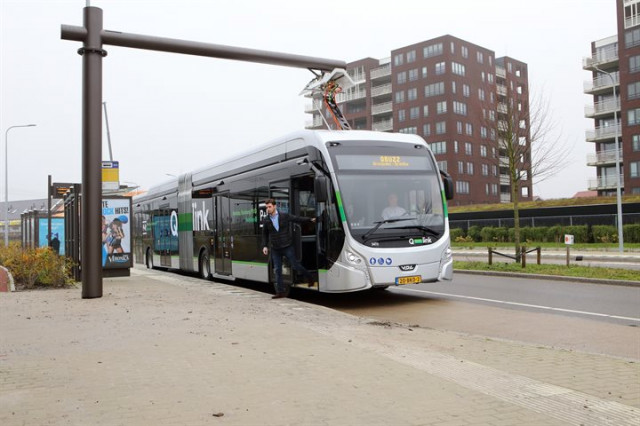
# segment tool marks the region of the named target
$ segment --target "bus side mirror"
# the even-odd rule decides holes
[[[454,191],[453,182],[451,177],[448,173],[441,170],[440,171],[444,187],[445,195],[446,200],[450,200],[454,198]]]
[[[315,177],[314,184],[314,193],[316,202],[326,202],[328,194],[328,186],[327,177],[319,175]]]

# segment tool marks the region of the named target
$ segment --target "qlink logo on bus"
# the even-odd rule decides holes
[[[193,231],[205,231],[210,230],[209,224],[207,219],[209,216],[209,210],[207,209],[204,201],[202,201],[202,206],[200,210],[196,202],[192,202],[192,213],[193,211],[192,219]]]

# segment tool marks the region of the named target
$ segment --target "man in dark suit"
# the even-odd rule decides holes
[[[316,285],[310,272],[301,265],[296,258],[293,243],[293,233],[291,227],[291,223],[315,222],[316,218],[309,218],[297,216],[278,211],[274,199],[267,199],[265,202],[267,214],[266,218],[262,220],[262,237],[263,253],[265,256],[269,254],[269,245],[271,245],[271,256],[276,278],[275,289],[276,293],[272,298],[276,299],[288,296],[289,289],[282,283],[282,264],[284,256],[288,259],[293,269],[305,277],[310,287]]]

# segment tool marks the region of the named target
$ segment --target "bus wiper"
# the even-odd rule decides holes
[[[404,221],[412,220],[416,220],[416,218],[414,217],[402,217],[404,218],[400,218],[388,219],[380,221],[374,222],[376,225],[362,236],[362,240],[365,241],[367,240],[369,236],[376,232],[380,227],[382,224],[399,222]]]
[[[394,229],[417,229],[430,234],[433,236],[440,236],[441,234],[442,233],[436,231],[431,228],[421,225],[413,225],[409,226],[405,226]]]

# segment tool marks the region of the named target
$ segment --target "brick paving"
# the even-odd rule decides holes
[[[80,289],[32,291],[0,294],[0,425],[386,425],[640,425],[640,359],[625,359],[550,348],[457,333],[392,324],[382,324],[291,299],[271,300],[270,295],[228,285],[142,269],[132,269],[132,277],[104,279],[104,297],[83,301]]]

